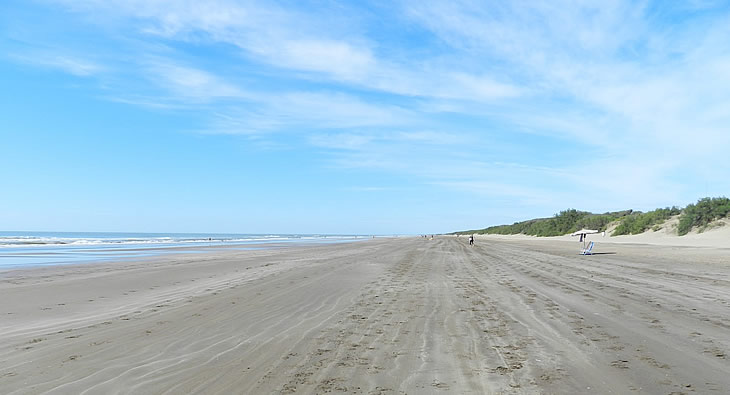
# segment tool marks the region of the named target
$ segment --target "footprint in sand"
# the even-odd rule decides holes
[[[439,380],[434,380],[431,386],[435,388],[440,389],[446,390],[450,388],[448,384],[443,382],[437,381]]]
[[[621,369],[629,369],[629,361],[627,360],[616,360],[612,362],[611,361],[611,366]]]

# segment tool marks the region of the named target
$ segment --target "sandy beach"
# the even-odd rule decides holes
[[[473,248],[466,239],[444,236],[429,240],[417,237],[367,240],[362,242],[243,251],[223,248],[200,254],[171,255],[145,260],[41,268],[0,272],[0,392],[7,394],[54,393],[58,394],[305,393],[410,394],[565,394],[572,393],[655,394],[728,393],[730,376],[730,248],[597,242],[596,256],[579,256],[577,241],[494,238],[478,238]]]

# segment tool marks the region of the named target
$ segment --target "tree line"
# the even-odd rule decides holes
[[[455,232],[455,234],[521,234],[546,237],[563,235],[571,233],[584,228],[605,231],[609,225],[616,221],[620,221],[611,234],[612,236],[642,233],[650,229],[658,230],[665,221],[674,216],[679,215],[679,222],[677,229],[679,235],[685,235],[694,228],[704,230],[709,224],[718,219],[728,217],[730,213],[730,199],[724,197],[710,198],[700,198],[696,204],[690,204],[683,209],[675,206],[657,209],[647,212],[628,210],[598,214],[572,209],[563,210],[549,218],[541,218],[518,222],[508,225],[491,226],[483,229]]]

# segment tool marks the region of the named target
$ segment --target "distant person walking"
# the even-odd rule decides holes
[[[472,235],[470,235],[469,239],[469,243],[470,245],[474,245],[474,236]]]

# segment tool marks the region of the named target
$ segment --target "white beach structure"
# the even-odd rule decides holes
[[[582,229],[572,233],[571,236],[580,236],[579,242],[583,242],[583,251],[587,250],[586,249],[586,243],[587,235],[592,234],[596,234],[601,233],[603,237],[604,235],[605,237],[605,231],[601,232],[597,230],[586,229]]]

